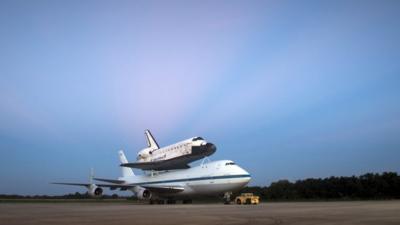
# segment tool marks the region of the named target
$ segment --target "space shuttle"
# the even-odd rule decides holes
[[[137,158],[136,162],[128,163],[122,163],[121,166],[124,167],[135,168],[143,170],[163,170],[186,169],[191,167],[188,164],[192,162],[211,155],[215,153],[216,149],[215,145],[206,141],[201,137],[195,137],[181,141],[171,145],[164,147],[160,148],[158,144],[149,130],[145,130],[145,135],[147,142],[147,147],[138,152]]]

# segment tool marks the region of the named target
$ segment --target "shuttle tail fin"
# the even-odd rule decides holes
[[[158,143],[157,143],[149,130],[145,130],[145,135],[147,140],[148,146],[149,148],[154,149],[159,149],[159,147]]]
[[[134,176],[133,170],[131,168],[125,167],[121,167],[122,172],[122,176],[125,177]],[[119,157],[121,164],[129,163],[128,162],[128,161],[123,151],[121,149],[119,152]]]

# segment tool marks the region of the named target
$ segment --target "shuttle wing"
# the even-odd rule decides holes
[[[135,168],[145,170],[165,170],[182,169],[186,169],[191,167],[185,163],[181,163],[177,162],[174,160],[164,160],[162,161],[144,162],[124,163],[119,166],[126,167]]]
[[[187,169],[191,167],[187,163],[191,162],[190,157],[186,156],[179,156],[181,157],[172,158],[172,159],[156,161],[146,162],[141,162],[123,163],[119,166],[126,167],[135,168],[145,170],[166,170],[183,169]]]

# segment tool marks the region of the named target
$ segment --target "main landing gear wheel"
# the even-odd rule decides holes
[[[185,199],[187,200],[183,200],[182,203],[185,204],[192,204],[192,200],[190,199]]]
[[[225,193],[224,194],[224,204],[230,204],[231,200],[231,196],[232,192],[227,192]]]
[[[176,200],[170,199],[168,199],[167,202],[167,204],[176,204]]]

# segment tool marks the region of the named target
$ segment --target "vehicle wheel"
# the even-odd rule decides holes
[[[238,205],[242,204],[241,200],[239,199],[237,199],[236,202]]]
[[[248,200],[247,198],[245,204],[251,204],[251,199],[248,198]]]

